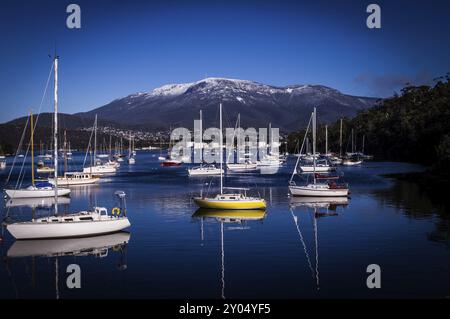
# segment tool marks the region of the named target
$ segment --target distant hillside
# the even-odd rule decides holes
[[[363,111],[353,118],[344,120],[344,151],[349,149],[350,134],[352,127],[355,133],[356,147],[360,152],[362,145],[362,137],[365,136],[365,152],[374,155],[380,159],[394,160],[419,163],[431,166],[441,175],[448,174],[450,177],[450,89],[449,76],[445,79],[437,83],[434,87],[424,86],[415,87],[411,86],[403,89],[401,95],[383,100],[379,106]],[[339,151],[339,121],[329,126],[329,146],[332,151]],[[318,129],[319,149],[324,150],[324,130],[323,126]],[[302,138],[304,132],[290,134],[290,148],[294,147],[298,137]]]

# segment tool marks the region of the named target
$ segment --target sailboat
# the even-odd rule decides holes
[[[0,159],[0,169],[5,169],[6,167],[6,160],[4,159]]]
[[[299,167],[302,173],[322,172],[326,172],[331,171],[335,169],[333,166],[329,165],[327,158],[319,158],[319,154],[315,152],[314,148],[313,154],[309,155],[308,152],[309,141],[308,136],[308,132],[311,125],[311,121],[313,120],[313,116],[311,116],[310,120],[309,120],[305,135],[300,150],[300,156],[297,160],[297,163],[300,163],[300,160],[304,160]],[[305,146],[306,142],[306,155],[302,156],[303,147]]]
[[[117,169],[115,165],[109,163],[103,163],[99,160],[96,159],[97,147],[97,125],[98,127],[97,115],[95,115],[94,128],[94,145],[93,156],[92,158],[95,163],[91,163],[91,166],[83,168],[83,173],[88,173],[94,176],[99,176],[116,173]]]
[[[238,133],[237,139],[238,141],[238,145],[237,154],[238,160],[242,160],[243,159],[245,161],[242,163],[228,163],[228,159],[227,162],[227,170],[233,172],[244,172],[257,170],[258,166],[258,164],[256,163],[252,163],[250,159],[247,157],[251,154],[244,154],[244,158],[241,158],[240,157],[239,140],[240,142],[240,114],[238,114],[237,122],[236,125],[236,129]],[[234,141],[234,137],[233,135],[233,139]]]
[[[161,165],[163,167],[174,167],[181,166],[183,162],[181,160],[172,158],[172,153],[171,144],[170,133],[169,135],[169,145],[166,157],[162,160]],[[171,127],[170,130],[171,132]]]
[[[363,161],[360,158],[359,154],[355,152],[354,141],[354,131],[352,128],[351,135],[351,152],[346,154],[346,158],[342,160],[342,165],[347,166],[354,166],[362,164]]]
[[[200,166],[194,167],[188,169],[188,175],[191,176],[204,176],[219,175],[224,173],[223,169],[221,169],[217,168],[214,164],[206,165],[201,164]],[[200,128],[199,132],[200,136],[200,151],[202,161],[203,159],[203,141],[202,120],[202,112],[200,109]]]
[[[300,186],[296,184],[293,180],[296,173],[296,170],[299,163],[299,159],[298,158],[289,183],[289,190],[293,196],[306,196],[331,197],[348,196],[349,192],[348,186],[345,184],[340,185],[335,182],[336,176],[330,177],[325,175],[321,175],[317,174],[316,169],[316,159],[314,156],[313,161],[313,183],[309,183]],[[313,154],[315,154],[316,148],[316,108],[314,108],[310,121],[312,121],[313,143]],[[330,180],[327,182],[318,182],[321,180]]]
[[[68,196],[70,193],[70,189],[62,188],[57,189],[51,184],[47,182],[41,181],[37,182],[35,181],[34,166],[34,130],[33,115],[30,111],[30,118],[31,124],[30,129],[31,135],[30,139],[31,151],[31,176],[32,178],[30,187],[19,189],[5,189],[7,196],[12,199],[19,198],[36,198],[58,196]],[[57,151],[55,151],[54,162],[55,168],[57,167],[57,163],[58,159],[57,155]],[[57,172],[58,171],[54,170],[55,176],[57,176]]]
[[[280,159],[280,158],[279,154],[272,154],[271,151],[274,143],[273,140],[273,136],[272,132],[271,123],[269,123],[269,136],[270,136],[269,140],[268,151],[257,163],[258,167],[276,167],[276,168],[283,164],[283,163]]]
[[[230,190],[237,190],[244,191],[244,194],[238,193],[225,194],[223,184],[223,173],[221,170],[220,179],[220,193],[213,197],[202,196],[193,198],[194,202],[201,208],[230,210],[253,209],[266,209],[266,204],[265,200],[258,197],[248,197],[246,194],[247,188],[224,188]],[[220,126],[219,143],[220,165],[220,169],[223,170],[223,143],[222,120],[222,105],[220,102]]]
[[[127,217],[125,197],[125,193],[120,191],[115,193],[120,202],[120,208],[113,209],[113,214],[109,215],[107,209],[103,207],[96,207],[91,211],[83,211],[78,213],[67,215],[58,215],[58,163],[57,159],[58,141],[58,118],[57,114],[58,108],[58,57],[55,55],[54,62],[54,84],[54,124],[55,178],[55,185],[53,189],[55,200],[55,215],[47,217],[39,218],[26,222],[11,223],[6,225],[7,230],[17,239],[65,238],[93,236],[117,232],[129,227],[130,223]]]
[[[68,169],[67,141],[66,136],[66,132],[64,132],[64,176],[58,178],[58,185],[64,186],[68,186],[85,185],[94,184],[98,182],[100,178],[95,176],[90,173],[80,172],[69,172]],[[55,185],[55,179],[49,178],[48,181],[53,185]]]
[[[134,140],[130,133],[129,143],[128,160],[128,164],[132,165],[136,163],[134,156],[135,154],[134,147],[132,145]]]

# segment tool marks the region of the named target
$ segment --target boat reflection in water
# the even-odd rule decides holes
[[[6,208],[26,207],[33,208],[52,208],[55,204],[55,197],[49,197],[47,198],[14,198],[6,200]],[[58,204],[63,205],[69,205],[71,200],[70,197],[62,197],[58,199]]]
[[[306,258],[309,267],[311,271],[312,277],[315,281],[317,290],[320,290],[319,273],[319,261],[318,238],[318,219],[322,217],[339,216],[337,211],[339,207],[346,207],[349,201],[347,197],[290,197],[290,212],[296,227]],[[300,224],[300,220],[306,217],[305,214],[309,216],[308,220],[312,220],[313,231],[314,235],[314,244],[315,268],[313,266],[308,248],[307,248]],[[303,213],[302,215],[294,214],[297,209]]]
[[[203,209],[199,209],[193,214],[192,218],[200,219],[201,225],[201,240],[204,241],[203,222],[208,219],[214,220],[220,223],[221,247],[221,295],[222,299],[225,299],[225,267],[224,234],[224,224],[230,225],[229,230],[235,229],[245,230],[250,228],[245,224],[249,221],[262,221],[266,215],[266,210],[225,210]],[[237,227],[230,226],[234,224],[238,224]]]
[[[122,251],[128,243],[130,239],[130,233],[126,232],[120,232],[112,234],[100,236],[65,239],[50,239],[46,240],[42,239],[35,240],[15,241],[9,249],[7,253],[7,258],[30,257],[48,257],[71,256],[86,256],[107,257],[109,249],[113,249],[115,251]]]
[[[119,232],[113,234],[91,237],[64,239],[55,239],[23,240],[15,241],[7,252],[5,260],[7,269],[11,272],[12,261],[16,260],[21,261],[27,258],[31,258],[31,286],[36,289],[37,261],[38,258],[45,258],[48,266],[48,258],[54,258],[54,270],[55,298],[60,300],[61,294],[61,288],[65,288],[65,283],[63,279],[65,271],[61,269],[59,263],[61,258],[68,257],[82,257],[93,256],[100,259],[107,257],[110,249],[119,254],[119,260],[117,264],[118,271],[127,270],[126,249],[130,239],[130,233],[126,232]],[[16,298],[20,298],[18,288],[15,287]]]

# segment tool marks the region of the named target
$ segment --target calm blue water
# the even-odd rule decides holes
[[[2,257],[0,265],[0,298],[259,298],[314,298],[443,297],[450,296],[450,271],[449,218],[442,207],[429,199],[415,184],[385,178],[379,174],[419,171],[421,167],[409,164],[380,162],[365,162],[362,167],[344,168],[345,180],[351,184],[352,196],[346,205],[313,204],[290,200],[287,185],[294,158],[275,175],[250,174],[228,176],[225,183],[229,186],[250,186],[269,202],[266,215],[240,216],[240,220],[220,219],[207,215],[193,216],[197,209],[190,198],[202,190],[207,191],[211,178],[188,178],[185,168],[160,168],[157,159],[159,152],[138,152],[136,165],[130,166],[124,161],[117,175],[103,179],[99,185],[73,188],[70,201],[60,206],[60,211],[74,212],[95,205],[111,208],[115,206],[114,191],[123,190],[127,193],[128,215],[132,225],[129,232],[103,237],[40,242],[17,242],[4,230],[0,252]],[[74,263],[80,265],[82,274],[82,289],[67,289],[66,284],[66,266]],[[366,287],[366,266],[377,263],[382,268],[381,289],[371,290]],[[27,206],[8,208],[3,204],[0,212],[16,220],[31,218],[32,208]],[[50,214],[48,209],[36,208],[36,215]],[[3,185],[9,169],[0,172],[0,179]],[[211,191],[217,190],[218,182],[216,177],[211,184]],[[76,164],[82,161],[82,155],[75,155]],[[44,250],[48,256],[29,256],[41,255]]]

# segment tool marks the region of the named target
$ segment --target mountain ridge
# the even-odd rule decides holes
[[[300,128],[305,124],[313,107],[318,106],[319,120],[323,122],[332,122],[341,117],[353,117],[360,111],[374,106],[377,102],[377,98],[347,95],[333,88],[321,85],[301,85],[275,86],[247,80],[220,78],[207,78],[195,82],[163,85],[148,92],[137,92],[115,100],[105,105],[88,112],[76,113],[76,115],[92,117],[95,113],[101,118],[110,121],[130,124],[150,128],[166,128],[170,125],[192,127],[194,119],[198,119],[198,113],[202,108],[206,125],[211,125],[217,121],[216,116],[218,103],[223,103],[225,109],[230,117],[235,118],[240,112],[243,126],[265,127],[269,122],[283,130],[290,131]]]

